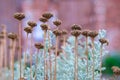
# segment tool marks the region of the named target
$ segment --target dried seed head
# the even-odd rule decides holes
[[[73,30],[81,30],[81,26],[76,24],[73,24],[71,28]]]
[[[62,30],[61,34],[62,32],[62,35],[66,35],[67,33],[67,31],[66,30]]]
[[[42,30],[47,31],[48,29],[48,25],[46,24],[42,24],[40,25],[42,29]]]
[[[14,33],[8,33],[8,38],[12,39],[13,40],[17,39],[17,35]]]
[[[120,68],[116,66],[113,66],[112,69],[114,74],[116,75],[120,75]]]
[[[53,32],[55,36],[60,36],[61,35],[61,31],[57,29],[56,28]]]
[[[91,38],[95,38],[98,34],[98,32],[96,31],[91,31],[90,30],[89,35]]]
[[[61,26],[61,21],[59,20],[57,20],[52,23],[58,27],[60,24]]]
[[[44,23],[48,21],[48,19],[43,17],[42,16],[39,20]]]
[[[60,38],[60,42],[63,42],[65,40],[62,38]]]
[[[109,44],[108,40],[104,39],[106,38],[101,38],[100,40],[99,38],[99,42],[102,44],[105,44],[106,42],[107,46]]]
[[[14,18],[20,21],[25,18],[25,14],[23,13],[15,13],[14,16]]]
[[[71,34],[76,37],[78,37],[81,33],[81,31],[79,30],[72,30]]]
[[[18,80],[27,80],[25,78],[21,78]]]
[[[32,28],[30,27],[25,27],[24,30],[26,33],[32,33]]]
[[[53,14],[48,12],[44,13],[42,16],[45,18],[49,19],[54,16],[53,15]]]
[[[39,43],[35,43],[35,47],[38,49],[43,49],[44,48],[43,44]]]
[[[53,46],[49,48],[53,49],[51,50],[55,50],[55,46]]]
[[[57,52],[57,56],[61,55],[59,54],[62,53],[62,50],[58,50]]]
[[[88,37],[89,35],[90,30],[83,30],[82,33],[83,36]]]
[[[31,28],[33,28],[38,25],[33,21],[28,21],[27,25],[28,24]]]
[[[3,39],[4,37],[3,33],[0,33],[0,39]]]

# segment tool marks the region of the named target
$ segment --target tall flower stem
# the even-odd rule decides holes
[[[44,80],[46,79],[46,35],[47,31],[44,31]]]
[[[86,52],[85,52],[87,59],[87,67],[86,65],[87,69],[87,78],[88,76],[88,37],[86,37]]]
[[[100,80],[102,80],[102,50],[103,44],[101,44],[100,49]]]
[[[56,44],[55,55],[55,59],[54,72],[54,80],[56,80],[57,76],[57,72],[56,74],[57,70],[57,58],[58,46],[58,36],[56,36]]]
[[[32,80],[32,33],[31,33],[30,46],[30,79]]]
[[[49,47],[49,62],[50,74],[49,73],[50,77],[50,80],[52,80],[52,67],[51,58],[51,54],[50,41],[50,33],[48,29],[48,35]]]
[[[0,40],[1,41],[0,48],[1,49],[0,52],[0,63],[1,61],[0,65],[0,69],[4,68],[3,67],[3,39]]]
[[[16,45],[16,41],[14,40],[12,40],[13,45],[12,46],[12,54],[11,58],[12,60],[11,64],[12,76],[12,80],[14,80],[14,58]]]
[[[37,80],[37,79],[36,76],[37,77],[36,74],[37,76],[37,72],[38,60],[39,49],[37,49],[36,61],[35,67],[35,80]]]
[[[93,64],[92,71],[92,80],[94,80],[94,73],[95,69],[94,68],[95,64],[94,63],[95,61],[94,56],[95,58],[94,53],[94,38],[92,38],[92,53],[93,57],[92,55],[93,60]]]
[[[75,46],[74,50],[75,54],[75,68],[73,69],[75,69],[74,73],[75,79],[73,80],[78,80],[78,44],[77,46],[78,42],[77,37],[75,37]]]
[[[22,50],[22,43],[21,45],[22,41],[21,43],[22,37],[22,23],[23,22],[19,21],[18,27],[19,29],[19,33],[18,31],[19,37],[19,41],[18,45],[19,43],[19,48],[18,55],[19,59],[20,71],[20,79],[21,77],[21,72],[22,74],[21,69],[21,62]]]

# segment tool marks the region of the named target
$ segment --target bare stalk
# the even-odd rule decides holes
[[[31,39],[30,48],[30,74],[31,80],[32,80],[32,32],[31,34],[31,38],[30,41]]]
[[[56,44],[55,55],[55,59],[54,72],[54,80],[56,80],[57,76],[56,74],[57,68],[57,58],[58,46],[58,36],[56,36]]]
[[[94,62],[95,62],[94,57],[94,38],[92,38],[92,51],[93,57],[93,61],[92,74],[92,80],[94,80],[94,70],[95,72],[94,65],[95,67]]]
[[[20,71],[20,79],[21,77],[21,72],[22,74],[21,67],[21,62],[22,50],[22,43],[21,45],[22,41],[21,43],[22,37],[22,23],[23,22],[19,21],[18,27],[19,29],[19,33],[18,31],[19,35],[18,34],[19,38],[19,48],[18,55],[19,59]]]
[[[102,50],[103,44],[101,44],[100,49],[101,49],[100,52],[100,80],[102,80]]]
[[[86,52],[85,53],[87,57],[87,78],[88,76],[88,37],[86,37]]]
[[[74,70],[75,79],[73,80],[78,80],[78,44],[77,46],[78,42],[77,37],[75,37],[75,50],[74,48],[75,56],[75,72]]]
[[[46,31],[44,31],[44,80],[46,79]]]
[[[12,80],[14,80],[14,58],[16,45],[16,41],[14,40],[12,40],[13,44],[12,49],[12,54],[11,58],[12,60],[11,64],[12,74]]]

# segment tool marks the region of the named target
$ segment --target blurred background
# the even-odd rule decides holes
[[[16,12],[21,12],[25,13],[26,17],[23,21],[23,26],[26,26],[28,20],[34,20],[38,25],[42,23],[39,22],[39,19],[43,13],[47,11],[51,12],[56,16],[52,19],[58,18],[63,21],[62,22],[61,28],[64,28],[68,30],[69,31],[72,24],[78,24],[82,25],[83,29],[89,29],[96,30],[103,29],[107,30],[107,38],[108,38],[110,43],[108,47],[108,49],[110,52],[110,53],[105,59],[103,64],[107,67],[106,72],[103,73],[111,73],[111,66],[116,65],[120,66],[120,51],[120,28],[120,0],[0,0],[0,24],[5,24],[7,27],[7,31],[10,32],[18,32],[18,21],[13,18],[13,14]],[[40,29],[35,29],[34,32],[34,40],[38,41],[42,39],[42,32],[40,32]],[[51,27],[54,28],[54,27],[51,23]],[[25,34],[23,32],[23,38]],[[23,43],[24,45],[24,41],[23,39]],[[36,27],[39,28],[41,27]],[[1,27],[0,29],[1,31]]]

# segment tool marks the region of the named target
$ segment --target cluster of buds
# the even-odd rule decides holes
[[[112,69],[113,73],[118,76],[119,74],[120,76],[120,68],[116,66],[113,66]]]

